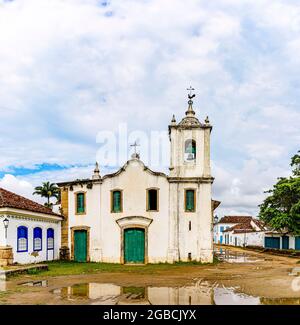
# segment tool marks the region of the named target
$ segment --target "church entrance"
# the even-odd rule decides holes
[[[87,260],[87,231],[85,230],[75,230],[74,233],[74,260],[77,262],[86,262]]]
[[[138,263],[143,264],[145,261],[145,230],[141,228],[130,228],[124,230],[124,262],[127,263]]]

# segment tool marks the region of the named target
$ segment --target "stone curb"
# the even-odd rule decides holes
[[[28,273],[28,271],[33,269],[42,270],[48,270],[48,265],[44,264],[40,264],[38,265],[34,265],[12,269],[4,270],[0,270],[0,280],[5,280],[12,275]]]

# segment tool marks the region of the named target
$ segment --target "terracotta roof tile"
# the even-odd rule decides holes
[[[12,208],[30,211],[33,212],[46,214],[50,215],[61,216],[58,214],[54,213],[51,209],[44,206],[38,203],[21,196],[9,191],[2,188],[0,188],[0,208]]]
[[[265,230],[265,227],[264,227],[262,222],[261,221],[251,217],[247,217],[246,219],[241,219],[245,221],[236,224],[236,225],[233,226],[224,230],[224,232],[228,232],[233,231],[233,233],[244,233],[261,231]],[[252,222],[260,229],[255,228],[251,222]]]
[[[221,218],[218,223],[236,223],[251,222],[249,221],[253,218],[250,216],[225,216]]]
[[[251,224],[249,219],[249,222],[240,223],[236,225],[225,230],[224,232],[234,231],[234,233],[241,232],[251,232],[255,231],[251,225]]]

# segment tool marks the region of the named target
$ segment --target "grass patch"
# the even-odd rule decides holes
[[[27,274],[32,275],[40,274],[42,271],[40,269],[36,268],[32,268],[27,270]]]
[[[184,268],[199,266],[199,267],[211,265],[213,264],[196,262],[177,262],[173,264],[165,263],[152,264],[142,265],[126,265],[110,263],[97,263],[93,262],[87,263],[80,263],[72,261],[54,261],[52,262],[48,262],[48,271],[44,270],[32,271],[31,275],[44,275],[49,276],[72,275],[92,274],[103,273],[127,273],[146,274],[150,274],[167,271],[175,270],[184,267]],[[213,263],[214,264],[218,263],[218,259],[216,257]]]

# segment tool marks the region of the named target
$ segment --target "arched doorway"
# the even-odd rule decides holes
[[[145,263],[145,229],[141,228],[127,228],[125,229],[124,230],[124,262],[126,263],[133,264],[133,263],[137,264],[141,264]]]

